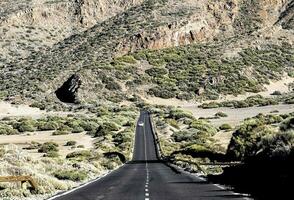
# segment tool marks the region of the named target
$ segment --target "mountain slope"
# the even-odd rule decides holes
[[[225,1],[203,0],[197,2],[189,0],[180,1],[170,0],[147,0],[142,3],[97,24],[83,32],[70,36],[52,47],[40,52],[34,52],[28,58],[10,63],[1,68],[1,90],[6,92],[3,96],[13,97],[18,96],[23,100],[35,101],[34,99],[58,102],[54,92],[73,74],[77,74],[81,83],[78,90],[74,91],[80,102],[89,102],[97,98],[101,101],[109,101],[120,102],[124,100],[134,100],[132,94],[138,92],[143,95],[156,95],[146,85],[163,86],[172,94],[165,97],[185,96],[189,99],[199,96],[199,92],[206,86],[201,85],[203,81],[212,81],[212,83],[222,83],[224,78],[214,77],[209,71],[214,72],[214,66],[208,62],[216,63],[221,66],[228,57],[240,57],[239,52],[253,52],[261,55],[265,55],[264,51],[272,52],[262,58],[264,62],[256,67],[256,59],[252,64],[242,57],[242,76],[236,71],[235,62],[228,62],[228,68],[233,70],[227,79],[237,86],[235,92],[229,87],[219,91],[211,91],[210,87],[203,94],[210,99],[211,93],[220,92],[225,94],[262,90],[262,85],[268,82],[268,80],[281,78],[284,72],[291,72],[293,66],[292,49],[287,52],[284,51],[282,46],[286,42],[291,44],[294,39],[291,30],[281,29],[277,22],[287,6],[291,7],[291,1],[279,0],[275,1],[265,0],[254,1],[232,0]],[[169,70],[168,62],[154,63],[157,59],[139,58],[137,62],[133,57],[139,57],[140,50],[170,48],[197,43],[215,43],[219,45],[205,45],[198,47],[189,47],[182,49],[171,49],[166,52],[175,51],[175,55],[168,53],[171,61],[178,53],[183,54],[190,61],[189,55],[200,60],[196,63],[179,63],[175,65],[183,69],[183,73],[187,73],[190,68],[187,64],[191,65],[205,63],[207,72],[192,72],[190,81],[196,81],[193,87],[181,88],[181,78],[175,82],[174,78],[169,77],[168,82],[158,82],[157,74],[150,76],[145,70],[154,67],[164,67]],[[283,56],[274,61],[274,67],[269,63],[273,61],[270,56],[278,51],[282,51]],[[238,75],[246,79],[245,83],[238,83]],[[161,50],[157,53],[151,53],[152,56],[163,56]],[[260,66],[266,73],[256,72]],[[138,51],[138,53],[130,56],[121,56]],[[199,49],[191,55],[191,50]],[[133,90],[135,86],[140,86],[138,90]],[[274,68],[278,73],[270,72]],[[254,51],[255,47],[262,51]],[[201,77],[199,83],[196,77]],[[288,8],[288,13],[293,12]],[[221,87],[217,84],[213,87]],[[259,55],[254,56],[259,59]],[[251,78],[251,74],[256,74]],[[176,71],[172,73],[180,73]]]

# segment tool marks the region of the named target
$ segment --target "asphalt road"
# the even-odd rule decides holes
[[[149,113],[141,112],[139,120],[144,122],[144,127],[137,126],[133,158],[129,163],[127,163],[117,170],[102,178],[85,186],[63,196],[55,198],[57,200],[98,200],[102,199],[109,200],[194,200],[207,199],[205,200],[236,199],[245,199],[237,195],[235,195],[231,192],[220,188],[197,177],[171,167],[162,162],[158,157],[151,126]]]

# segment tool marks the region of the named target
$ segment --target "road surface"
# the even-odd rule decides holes
[[[134,200],[200,200],[204,199],[208,200],[233,199],[245,199],[237,195],[235,195],[231,192],[220,188],[197,177],[171,167],[162,162],[158,157],[150,120],[150,115],[146,112],[141,112],[139,120],[144,122],[144,127],[137,125],[136,132],[133,159],[117,170],[98,180],[76,190],[68,194],[55,198],[57,200]]]

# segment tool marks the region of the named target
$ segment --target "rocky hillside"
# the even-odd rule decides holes
[[[4,0],[0,2],[0,31],[1,35],[0,50],[0,57],[2,62],[16,60],[27,56],[31,53],[38,52],[46,49],[70,36],[84,31],[98,23],[110,18],[118,14],[135,5],[140,4],[143,0],[134,0],[130,1],[126,0],[70,0],[17,0],[12,2],[8,0]]]
[[[60,87],[72,82],[68,78],[78,77],[79,86],[71,85],[66,88],[62,87],[62,91],[74,91],[70,89],[75,87],[74,94],[64,94],[74,97],[72,102],[89,102],[93,100],[119,102],[126,100],[135,101],[139,96],[152,95],[168,98],[177,97],[181,99],[191,99],[203,94],[206,98],[215,97],[215,93],[234,94],[246,91],[262,91],[262,85],[267,83],[271,79],[280,79],[286,72],[291,75],[294,61],[292,45],[294,40],[293,33],[293,1],[287,0],[228,0],[224,1],[208,0],[195,1],[191,0],[160,0],[130,1],[126,0],[114,1],[92,0],[84,1],[48,1],[44,2],[20,1],[12,6],[9,2],[0,3],[8,9],[1,13],[1,25],[4,39],[1,43],[1,71],[0,88],[4,97],[12,98],[18,95],[18,100],[58,101],[56,97],[56,92]],[[168,95],[156,95],[162,88]],[[191,85],[182,82],[188,77]],[[233,83],[234,87],[227,87],[225,83]],[[147,52],[143,49],[150,49],[156,51]],[[159,51],[164,48],[168,50]],[[178,46],[182,48],[173,48]]]

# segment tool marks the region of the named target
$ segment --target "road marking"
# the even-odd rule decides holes
[[[145,192],[148,192],[148,189],[145,189]]]
[[[218,184],[212,184],[215,186],[223,190],[225,190],[225,188]]]
[[[145,200],[149,200],[149,198],[145,198]]]
[[[145,193],[145,196],[149,196],[149,193]]]

